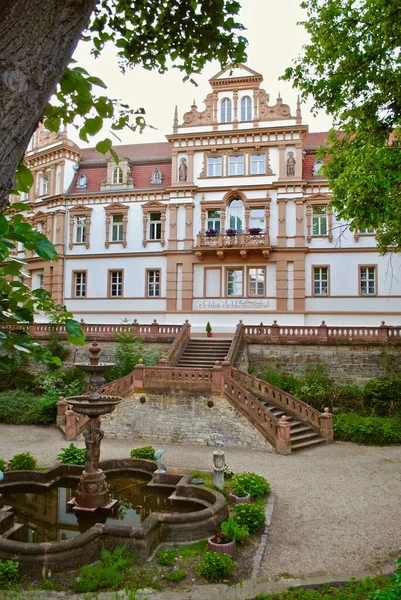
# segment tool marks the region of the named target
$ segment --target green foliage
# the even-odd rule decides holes
[[[304,379],[298,390],[298,398],[306,402],[318,410],[323,411],[326,405],[332,389],[332,383],[329,379],[326,366],[320,364],[315,365],[307,365],[305,373]]]
[[[48,350],[51,352],[52,356],[58,357],[63,364],[67,360],[71,353],[70,349],[67,347],[66,342],[62,342],[59,336],[56,332],[52,332],[49,337],[49,341],[47,345]],[[54,369],[59,368],[59,366],[51,362],[48,366],[50,369]]]
[[[399,92],[401,75],[400,49],[401,45],[401,17],[398,0],[362,0],[356,3],[345,0],[331,0],[324,2],[304,0],[302,5],[306,10],[307,18],[302,24],[306,29],[309,40],[294,65],[286,70],[283,78],[290,81],[302,91],[302,98],[313,96],[315,109],[321,109],[333,116],[335,129],[342,132],[341,137],[333,130],[321,154],[330,155],[330,161],[322,168],[333,193],[332,204],[341,219],[351,222],[351,229],[373,228],[378,230],[378,243],[383,251],[392,246],[399,251],[401,244],[401,141],[400,137],[401,97]]]
[[[55,371],[47,371],[38,373],[35,378],[35,384],[41,391],[54,398],[64,397],[82,394],[85,390],[85,381],[84,383],[85,374],[77,368],[73,368],[69,369],[59,369]]]
[[[17,557],[13,557],[12,559],[8,560],[0,560],[0,587],[9,587],[16,583],[20,581],[21,576],[19,570],[19,562]]]
[[[263,506],[255,504],[247,503],[242,504],[237,504],[233,506],[234,516],[235,521],[241,526],[247,527],[250,534],[251,534],[259,530],[265,523],[266,519]]]
[[[236,568],[236,564],[232,558],[231,555],[217,552],[207,552],[199,564],[199,574],[210,581],[220,581],[226,579],[229,574]]]
[[[152,460],[155,460],[155,449],[151,446],[143,446],[145,447],[140,447],[132,450],[130,453],[130,457],[133,458]]]
[[[360,444],[384,446],[394,444],[401,444],[401,417],[387,417],[363,416],[352,413],[340,413],[333,416],[333,424],[334,436],[337,440],[354,442]]]
[[[224,477],[227,479],[231,479],[234,475],[234,470],[226,463],[225,462],[223,469]]]
[[[185,579],[186,575],[185,571],[178,569],[175,570],[165,574],[164,577],[167,580],[171,582],[180,582],[184,579]]]
[[[270,484],[264,477],[252,472],[244,472],[236,475],[233,479],[231,485],[233,490],[236,495],[240,495],[238,492],[245,490],[253,499],[262,498],[268,495],[270,491]]]
[[[37,467],[37,462],[35,458],[28,452],[17,454],[8,462],[8,470],[12,471],[29,470],[33,470]]]
[[[6,470],[7,464],[3,459],[0,459],[0,469],[3,473]]]
[[[175,562],[178,555],[178,550],[172,549],[171,550],[161,551],[157,552],[156,557],[160,565],[165,566],[173,566]]]
[[[399,600],[401,597],[401,557],[396,560],[397,568],[395,575],[390,580],[389,586],[384,588],[380,590],[376,590],[372,596],[373,600]]]
[[[373,414],[380,416],[390,416],[401,412],[401,377],[388,379],[380,378],[372,380],[365,385],[364,392],[365,405],[367,405],[371,410]]]
[[[118,335],[118,342],[116,350],[116,366],[109,370],[105,375],[105,380],[110,381],[121,378],[130,373],[137,364],[141,358],[146,366],[150,366],[154,365],[160,360],[160,352],[153,349],[145,349],[143,338],[133,338],[132,331],[128,331]]]
[[[221,524],[221,532],[224,537],[224,541],[227,542],[235,541],[239,543],[244,543],[249,536],[249,530],[246,526],[242,526],[237,523],[233,517],[229,517],[228,519]]]
[[[257,377],[269,383],[274,386],[295,396],[297,396],[299,388],[301,384],[299,379],[295,376],[284,372],[273,365],[267,364],[260,369],[257,373]]]
[[[0,422],[15,424],[47,424],[55,421],[57,401],[55,397],[47,396],[38,396],[17,390],[5,392],[0,394]]]
[[[124,581],[128,567],[134,562],[134,557],[125,545],[116,547],[112,552],[105,550],[101,551],[100,562],[93,565],[88,565],[81,568],[78,573],[78,576],[73,585],[75,590],[82,593],[91,592],[101,589],[109,589],[121,585]]]
[[[212,328],[210,322],[208,321],[206,325],[206,331],[207,333],[211,333],[212,332]]]
[[[63,448],[57,457],[62,463],[76,465],[85,465],[86,449],[77,447],[75,444],[71,443],[67,448]]]

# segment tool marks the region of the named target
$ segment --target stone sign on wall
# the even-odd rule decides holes
[[[230,298],[228,299],[220,298],[218,299],[209,299],[195,300],[193,303],[193,310],[198,311],[218,310],[225,311],[272,311],[276,310],[276,300],[256,299],[234,299]]]

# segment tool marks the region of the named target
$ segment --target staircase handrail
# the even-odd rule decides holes
[[[229,375],[233,379],[241,382],[244,388],[253,390],[262,396],[268,401],[277,406],[287,411],[297,419],[310,426],[311,428],[320,433],[321,429],[321,412],[312,407],[305,402],[296,398],[291,394],[280,389],[254,376],[234,368],[230,367]]]
[[[244,338],[243,333],[243,323],[241,319],[236,327],[236,330],[230,346],[229,351],[227,355],[226,360],[233,366],[235,365],[235,361],[239,352]]]
[[[176,337],[174,341],[170,347],[167,354],[164,358],[166,362],[167,366],[173,366],[187,343],[190,339],[191,326],[188,320],[185,320],[185,322],[182,326],[180,331]]]
[[[253,424],[268,440],[274,448],[276,448],[278,436],[279,419],[254,395],[234,379],[225,371],[223,384],[224,394],[231,404]]]

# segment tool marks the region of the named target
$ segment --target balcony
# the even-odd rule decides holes
[[[260,233],[254,234],[242,232],[209,234],[205,232],[201,232],[197,236],[196,244],[193,249],[196,257],[200,260],[203,260],[205,256],[209,256],[215,253],[219,259],[223,261],[227,254],[232,254],[237,253],[243,260],[247,259],[249,255],[261,254],[265,259],[269,258],[271,250],[270,239],[268,231],[261,231]]]

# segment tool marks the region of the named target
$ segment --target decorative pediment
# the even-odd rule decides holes
[[[327,204],[331,201],[331,196],[327,194],[317,193],[311,195],[306,198],[306,202],[310,204]]]
[[[88,207],[84,205],[77,205],[79,206],[75,206],[69,211],[70,213],[70,215],[78,216],[80,215],[89,214],[92,212],[92,208]]]
[[[177,127],[182,127],[202,125],[213,125],[213,94],[209,93],[204,101],[205,107],[204,111],[199,111],[197,106],[194,101],[189,112],[186,112],[183,117],[183,123]]]
[[[142,209],[147,212],[152,211],[165,211],[166,209],[166,205],[158,201],[154,200],[146,203],[142,205]]]
[[[215,88],[229,87],[232,85],[237,85],[246,82],[252,83],[252,86],[260,84],[263,80],[263,76],[249,67],[243,64],[238,64],[236,67],[230,64],[210,79],[209,81],[212,87]]]
[[[106,213],[118,213],[123,214],[129,211],[129,207],[128,206],[118,202],[116,202],[111,204],[104,207]]]

